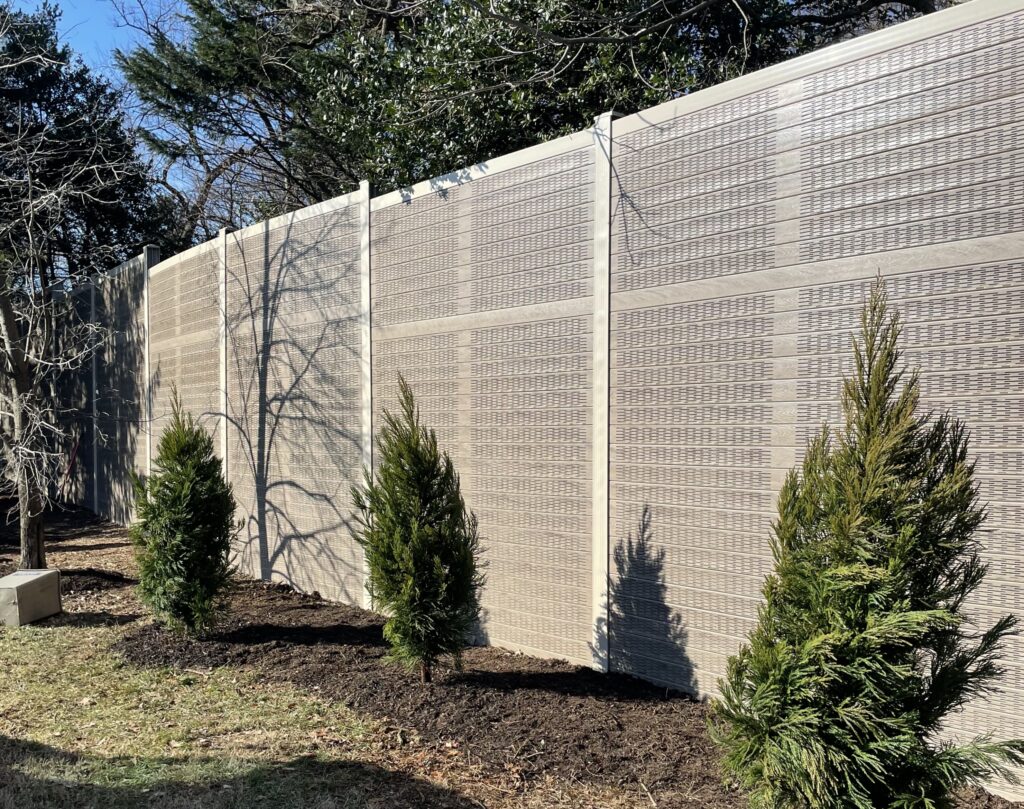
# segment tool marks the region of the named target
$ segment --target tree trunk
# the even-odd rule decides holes
[[[422,661],[420,667],[421,679],[421,683],[426,684],[432,682],[432,664],[428,661]]]
[[[21,552],[19,569],[43,569],[47,568],[44,543],[44,529],[41,511],[41,499],[34,490],[28,478],[27,472],[23,471],[19,479],[18,491],[20,542]]]

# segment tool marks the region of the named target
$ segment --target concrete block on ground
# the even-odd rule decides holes
[[[0,624],[16,627],[34,622],[61,612],[60,575],[57,570],[26,570],[13,573],[0,579]]]

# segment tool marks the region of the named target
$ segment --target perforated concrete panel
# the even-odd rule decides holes
[[[150,272],[149,298],[150,348],[149,365],[152,405],[152,430],[151,453],[156,456],[160,436],[170,417],[172,390],[176,389],[184,410],[192,414],[215,436],[215,445],[219,447],[222,400],[221,364],[220,239],[214,239],[158,264]]]
[[[228,365],[227,370],[230,422],[228,450],[230,477],[244,522],[239,546],[241,567],[255,577],[280,581],[329,598],[359,605],[362,599],[362,552],[351,535],[351,486],[359,480],[362,458],[361,416],[360,275],[359,201],[354,196],[227,235]]]
[[[839,377],[848,364],[850,335],[871,278],[880,272],[905,318],[909,362],[920,365],[926,406],[951,407],[972,429],[982,495],[991,505],[984,540],[991,574],[970,608],[982,625],[1008,612],[1023,613],[1024,384],[1024,95],[1024,15],[1020,3],[972,3],[743,78],[615,123],[612,285],[611,540],[624,543],[612,566],[613,586],[612,665],[658,681],[709,694],[755,620],[761,580],[769,568],[768,529],[779,484],[823,419],[838,420]],[[1024,727],[1024,641],[1015,638],[1007,647],[1004,691],[956,718],[950,730],[1009,736]],[[651,510],[647,538],[637,549],[635,524],[646,505]]]
[[[91,358],[81,363],[74,372],[61,378],[59,394],[64,411],[63,422],[70,438],[66,448],[66,465],[61,471],[63,476],[56,484],[56,497],[87,508],[93,508],[94,489],[93,428],[93,363]],[[91,283],[86,283],[73,293],[73,305],[76,317],[84,324],[93,320],[92,300],[93,296]]]
[[[144,255],[125,263],[109,274],[96,276],[94,301],[96,322],[109,324],[103,342],[94,359],[96,400],[95,418],[96,440],[95,458],[97,481],[95,510],[101,515],[116,522],[131,522],[134,508],[132,472],[143,475],[147,472],[146,437],[147,419],[145,361],[146,343],[144,306],[145,302],[146,262]]]
[[[451,454],[459,472],[467,506],[477,514],[486,570],[483,634],[490,643],[590,663],[591,613],[590,593],[591,517],[590,434],[593,153],[588,133],[508,157],[473,172],[375,200],[371,232],[373,339],[374,426],[379,429],[381,408],[395,408],[399,373],[411,384],[425,423],[436,429],[440,445]]]

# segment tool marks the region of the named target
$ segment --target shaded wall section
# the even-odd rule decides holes
[[[591,612],[590,593],[591,517],[590,440],[593,148],[588,132],[447,178],[374,200],[372,223],[372,275],[374,428],[380,428],[382,408],[395,408],[399,373],[410,382],[426,423],[436,428],[440,446],[451,454],[461,476],[464,498],[477,517],[486,562],[483,637],[500,645],[590,663]]]
[[[649,679],[710,693],[755,620],[761,580],[771,566],[767,532],[778,487],[824,419],[837,423],[841,373],[848,368],[852,332],[871,279],[881,273],[906,321],[907,359],[921,366],[924,404],[951,410],[971,427],[983,497],[991,505],[984,540],[991,573],[970,608],[983,625],[1024,606],[1024,238],[1024,96],[1024,13],[998,14],[1015,4],[974,3],[779,66],[615,122],[612,318],[611,506],[613,537],[627,533],[645,504],[650,507],[653,545],[662,556],[667,614],[653,611],[623,638],[636,652],[612,662]],[[1024,727],[1024,640],[1015,638],[1007,646],[1004,691],[952,719],[950,729],[1009,736]],[[677,616],[686,630],[689,668],[673,666],[661,641]],[[654,592],[651,576],[637,577],[633,587]]]
[[[111,326],[94,358],[96,402],[95,417],[96,443],[95,454],[96,474],[103,485],[97,487],[95,509],[98,514],[119,523],[131,522],[134,511],[133,473],[144,476],[147,471],[146,431],[148,427],[145,364],[146,345],[145,316],[146,254],[127,262],[111,273],[97,276],[94,281],[94,316],[98,322]]]
[[[362,603],[362,552],[351,534],[351,486],[359,481],[362,459],[359,251],[360,247],[359,208],[354,195],[227,235],[227,265],[229,472],[243,523],[239,546],[241,568],[256,578],[286,582],[304,591],[355,604]]]
[[[53,492],[57,500],[93,508],[96,491],[94,469],[93,446],[94,425],[93,406],[93,361],[91,356],[72,373],[61,376],[58,395],[62,406],[61,418],[69,440],[63,449],[66,464]],[[94,323],[93,306],[93,286],[91,281],[72,292],[74,317],[83,323]]]

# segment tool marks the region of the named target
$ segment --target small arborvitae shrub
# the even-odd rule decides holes
[[[460,490],[459,478],[447,453],[439,451],[435,432],[422,425],[410,386],[399,376],[400,410],[396,415],[385,410],[384,423],[377,437],[379,460],[376,475],[366,469],[364,485],[352,489],[360,528],[357,537],[364,549],[368,571],[368,590],[375,605],[388,615],[384,631],[392,649],[392,657],[411,668],[419,667],[423,682],[429,682],[435,662],[443,655],[450,655],[458,667],[462,651],[479,617],[478,591],[484,582],[478,566],[479,547],[476,517],[467,510]]]
[[[974,630],[964,613],[964,602],[986,575],[977,535],[986,513],[979,501],[965,426],[947,415],[934,417],[920,413],[918,376],[901,369],[898,315],[888,313],[885,290],[878,281],[862,316],[862,331],[854,347],[854,367],[841,392],[846,426],[832,434],[826,429],[810,444],[800,473],[791,472],[781,491],[772,542],[776,568],[765,583],[759,621],[746,646],[731,660],[712,714],[712,732],[724,749],[724,768],[759,808],[948,808],[952,790],[1024,763],[1024,741],[997,743],[986,737],[955,744],[938,739],[940,723],[974,696],[991,691],[1000,672],[1001,642],[1016,629],[1011,615],[984,630]]]
[[[159,618],[173,628],[191,633],[203,632],[211,627],[221,605],[221,596],[231,574],[229,559],[231,542],[237,529],[234,521],[235,503],[230,485],[226,482],[210,434],[197,423],[191,414],[183,413],[179,399],[175,393],[171,421],[160,438],[153,473],[147,481],[135,480],[137,522],[131,530],[139,568],[139,592],[142,600]]]

